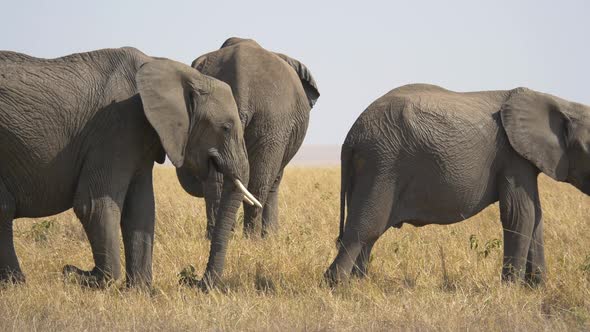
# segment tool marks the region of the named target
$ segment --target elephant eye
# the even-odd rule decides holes
[[[222,130],[223,128],[224,132],[228,133],[232,128],[232,124],[230,123],[224,123],[222,126]]]

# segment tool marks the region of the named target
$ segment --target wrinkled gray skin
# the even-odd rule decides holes
[[[469,218],[494,202],[499,201],[504,240],[503,280],[524,280],[530,284],[541,284],[545,277],[545,265],[543,239],[543,225],[537,180],[540,171],[556,180],[570,183],[586,194],[590,194],[590,107],[524,88],[504,91],[457,93],[436,86],[417,84],[397,88],[375,101],[357,120],[349,132],[342,148],[341,224],[338,255],[326,273],[329,282],[338,282],[351,273],[361,276],[365,275],[372,247],[377,239],[390,227],[400,228],[404,223],[420,226],[431,224],[450,224]]]
[[[209,164],[217,166],[227,177],[248,181],[248,166],[237,109],[230,89],[225,83],[206,76],[187,66],[170,60],[150,57],[133,48],[99,50],[53,59],[41,59],[6,51],[0,52],[0,200],[0,281],[24,282],[13,244],[13,219],[24,217],[41,217],[56,214],[73,207],[84,228],[91,245],[95,266],[91,271],[84,271],[72,266],[65,266],[64,271],[78,276],[83,284],[100,286],[120,276],[119,228],[123,235],[128,285],[150,284],[152,277],[152,255],[154,232],[154,200],[152,174],[154,161],[163,162],[166,153],[177,168],[181,166],[197,176],[207,176]],[[228,237],[227,227],[220,227],[214,235],[206,277],[221,275]],[[220,223],[231,224],[243,195],[229,182],[222,190]]]
[[[303,140],[307,129],[310,110],[319,96],[317,86],[310,72],[302,63],[285,55],[267,51],[253,40],[234,37],[226,40],[220,49],[197,58],[191,65],[201,72],[230,84],[237,103],[241,121],[245,129],[245,139],[250,165],[250,181],[247,188],[262,203],[263,209],[244,204],[244,231],[247,236],[253,234],[256,225],[261,223],[262,236],[278,228],[278,190],[284,168],[298,150]],[[199,197],[205,197],[207,210],[207,236],[209,237],[214,227],[223,178],[219,173],[211,172],[207,181],[200,181],[181,168],[177,172],[180,181],[187,192]]]

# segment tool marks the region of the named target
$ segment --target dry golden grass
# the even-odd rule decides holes
[[[178,286],[178,272],[188,265],[194,265],[200,275],[205,267],[209,244],[204,238],[205,221],[203,202],[184,193],[178,184],[172,168],[157,168],[155,172],[157,204],[157,230],[154,254],[154,286],[159,290],[155,296],[115,286],[101,291],[82,289],[74,284],[63,284],[60,271],[65,263],[90,268],[92,264],[89,246],[80,224],[71,212],[49,218],[16,221],[16,246],[27,280],[25,285],[8,287],[0,291],[0,330],[282,330],[441,330],[474,329],[509,330],[535,330],[590,329],[590,224],[588,220],[590,199],[569,186],[541,177],[541,191],[545,221],[545,237],[549,282],[544,288],[536,289],[501,284],[499,276],[502,258],[501,249],[491,245],[502,236],[497,206],[490,207],[468,221],[450,226],[404,227],[400,230],[391,229],[381,238],[374,249],[369,278],[349,282],[332,291],[320,285],[321,276],[336,254],[334,241],[338,231],[339,189],[339,170],[335,168],[291,168],[286,171],[281,193],[281,232],[266,241],[246,239],[237,231],[230,244],[224,278],[227,290],[204,294],[198,291]],[[477,249],[471,246],[477,240]]]

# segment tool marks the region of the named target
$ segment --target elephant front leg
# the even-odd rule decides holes
[[[517,176],[513,176],[509,175],[504,177],[499,189],[500,199],[500,211],[503,228],[504,248],[504,259],[502,271],[502,279],[505,281],[522,281],[525,275],[527,264],[527,257],[529,253],[536,215],[535,199],[538,195],[536,173],[532,170],[529,172],[523,172]]]
[[[151,167],[133,180],[126,197],[122,217],[121,225],[125,250],[126,266],[126,283],[128,287],[141,285],[150,286],[152,281],[152,263],[155,217],[155,208]]]
[[[114,200],[109,196],[101,196],[97,198],[92,198],[100,195],[88,195],[89,199],[83,199],[79,200],[75,203],[74,210],[76,214],[81,221],[90,243],[95,263],[95,267],[89,271],[85,271],[71,265],[65,266],[63,272],[66,277],[73,276],[76,281],[85,286],[92,287],[102,287],[107,286],[110,282],[119,278],[121,274],[119,244],[119,229],[121,221],[120,203]]]
[[[539,285],[544,283],[546,276],[546,272],[544,251],[543,230],[543,226],[542,211],[540,207],[540,201],[537,193],[535,200],[535,205],[536,209],[535,214],[535,222],[530,246],[527,257],[526,271],[525,280],[529,285],[534,286]]]
[[[0,284],[5,283],[17,283],[24,282],[25,278],[20,268],[13,241],[13,221],[15,210],[14,198],[7,192],[0,179]]]

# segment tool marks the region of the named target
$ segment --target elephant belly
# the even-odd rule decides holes
[[[443,225],[456,223],[472,217],[493,203],[497,202],[497,195],[488,195],[477,200],[470,200],[460,201],[456,197],[462,197],[464,193],[457,193],[446,189],[444,192],[432,193],[440,197],[447,197],[444,199],[433,199],[427,195],[422,199],[407,204],[403,199],[401,204],[402,208],[392,226],[400,226],[405,223],[417,226],[423,226],[433,224],[438,224]]]
[[[497,187],[495,181],[495,173],[490,165],[471,165],[467,168],[463,165],[444,165],[447,167],[439,167],[435,164],[422,160],[421,166],[415,166],[411,175],[399,177],[396,187],[401,188],[396,195],[398,201],[394,203],[394,217],[392,221],[394,226],[408,223],[417,226],[421,226],[429,224],[449,224],[461,221],[471,217],[498,200]],[[448,169],[454,167],[454,172]]]
[[[16,200],[16,213],[15,218],[27,217],[32,218],[43,217],[57,214],[65,211],[72,207],[75,190],[64,190],[62,188],[40,185],[33,188],[23,188],[18,196]]]
[[[42,217],[56,214],[71,208],[77,185],[78,172],[69,165],[45,164],[41,163],[21,168],[14,167],[7,170],[5,166],[2,167],[2,180],[7,188],[8,192],[12,195],[16,205],[16,211],[15,218],[26,217]]]

